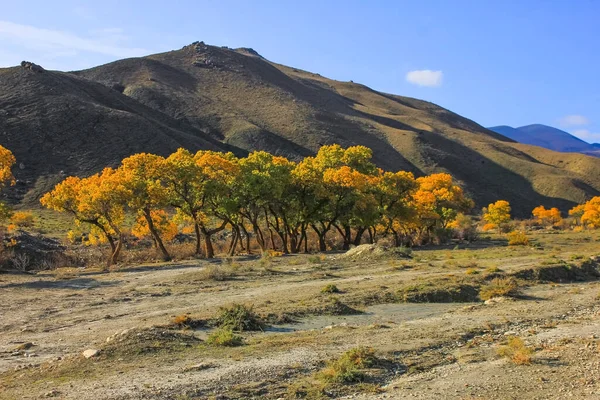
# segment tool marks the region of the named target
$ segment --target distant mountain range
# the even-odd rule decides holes
[[[586,142],[576,137],[569,133],[553,127],[541,124],[534,124],[516,128],[504,125],[487,128],[488,129],[521,143],[534,145],[561,152],[577,152],[600,157],[600,144],[596,143],[592,144]]]

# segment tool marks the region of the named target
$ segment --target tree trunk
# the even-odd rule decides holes
[[[329,229],[325,228],[324,226],[322,230],[319,230],[316,226],[311,224],[311,226],[318,236],[319,247],[319,251],[324,253],[327,249],[326,242],[326,236],[329,230]]]
[[[200,255],[201,253],[201,234],[199,224],[196,222],[194,222],[194,227],[196,239],[195,252],[196,255]]]
[[[210,259],[214,257],[214,248],[212,242],[211,236],[213,236],[209,233],[205,233],[204,236],[204,242],[205,246],[206,258]]]
[[[109,262],[109,267],[112,265],[116,264],[122,248],[123,237],[122,233],[119,233],[119,236],[118,241],[111,255]]]
[[[353,244],[356,246],[360,245],[362,238],[363,235],[366,229],[362,227],[357,228],[357,229],[355,237],[353,241]],[[372,244],[372,239],[371,242]]]
[[[156,244],[162,255],[163,261],[170,261],[171,257],[164,245],[160,236],[153,223],[149,209],[144,209],[144,215],[146,220],[148,224],[149,229],[154,239]]]

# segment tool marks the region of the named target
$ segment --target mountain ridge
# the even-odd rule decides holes
[[[600,156],[600,144],[596,143],[589,143],[565,131],[543,124],[531,124],[516,128],[505,125],[496,126],[487,128],[493,131],[504,135],[520,143],[530,144],[543,147],[551,150],[563,152],[577,152],[594,156]]]
[[[0,110],[8,110],[6,116],[0,115],[0,144],[12,149],[23,167],[15,171],[20,182],[15,200],[32,202],[62,176],[67,174],[88,175],[107,165],[114,165],[130,153],[144,151],[166,155],[180,145],[193,151],[202,148],[235,152],[241,155],[254,150],[264,150],[296,160],[314,154],[321,145],[337,143],[343,146],[364,145],[373,150],[375,162],[384,169],[410,171],[420,175],[436,172],[449,172],[461,182],[480,207],[501,198],[511,201],[516,214],[526,216],[539,204],[565,208],[600,193],[600,179],[593,173],[600,168],[600,160],[577,154],[557,153],[519,143],[439,106],[422,100],[379,92],[357,83],[332,80],[310,72],[268,61],[253,50],[218,47],[196,42],[178,50],[117,61],[81,71],[63,72],[48,71],[38,72],[22,67],[0,70]],[[33,154],[29,139],[40,135],[52,139]]]

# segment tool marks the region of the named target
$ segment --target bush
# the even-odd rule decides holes
[[[479,295],[482,300],[488,300],[492,298],[497,297],[506,296],[513,297],[519,294],[519,287],[516,279],[512,278],[495,278],[488,284],[483,286],[480,290]]]
[[[533,348],[526,346],[524,342],[521,338],[512,336],[508,338],[507,344],[502,346],[498,348],[497,353],[499,356],[507,358],[515,364],[518,365],[526,365],[531,363],[531,357],[533,353]]]
[[[332,284],[328,284],[321,289],[321,293],[328,294],[336,293],[340,293],[340,291],[338,287],[336,285]]]
[[[350,350],[341,355],[339,359],[328,362],[326,367],[316,375],[321,380],[334,383],[350,383],[361,382],[365,376],[362,370],[372,366],[376,360],[375,354],[373,348],[362,347],[358,347]]]
[[[32,213],[28,212],[18,211],[11,215],[9,228],[13,228],[11,230],[22,228],[30,228],[34,226],[35,222],[35,218]]]
[[[525,232],[523,231],[513,231],[507,234],[508,241],[508,245],[511,246],[525,246],[529,244],[529,240]]]
[[[222,307],[220,310],[220,314],[215,321],[215,324],[221,328],[239,332],[246,331],[254,331],[263,330],[264,324],[260,317],[252,311],[252,307],[248,307],[240,304],[233,304],[230,308]]]
[[[230,347],[241,346],[243,343],[243,339],[240,335],[236,335],[231,329],[221,328],[209,334],[206,343],[216,346],[225,346]]]
[[[462,241],[466,240],[470,242],[475,241],[478,237],[477,227],[472,217],[467,216],[461,213],[459,213],[454,221],[449,225],[452,230],[452,234],[453,238]]]

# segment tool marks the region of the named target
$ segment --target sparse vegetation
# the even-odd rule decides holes
[[[533,348],[526,346],[522,338],[513,336],[507,339],[507,344],[500,346],[497,350],[497,354],[502,357],[506,358],[516,365],[529,365],[532,361],[532,355],[534,352]]]
[[[217,346],[231,347],[240,346],[243,344],[243,340],[242,336],[236,334],[232,329],[228,328],[218,328],[209,335],[206,341],[207,344]]]
[[[340,293],[340,291],[338,287],[334,284],[328,284],[321,289],[321,293],[327,294]]]
[[[229,307],[221,307],[219,316],[215,319],[214,324],[223,329],[227,329],[238,332],[249,331],[259,331],[264,328],[264,324],[261,318],[254,312],[252,308],[241,304],[234,304]]]
[[[479,297],[483,300],[488,300],[495,297],[499,297],[503,296],[512,297],[519,295],[519,287],[518,283],[515,278],[509,277],[504,277],[502,278],[495,278],[491,280],[491,282],[481,287],[479,294]]]
[[[337,359],[328,362],[326,367],[316,375],[318,379],[330,383],[339,383],[344,384],[360,382],[364,380],[364,370],[372,366],[376,360],[375,353],[373,349],[365,347],[359,347],[348,350]]]

